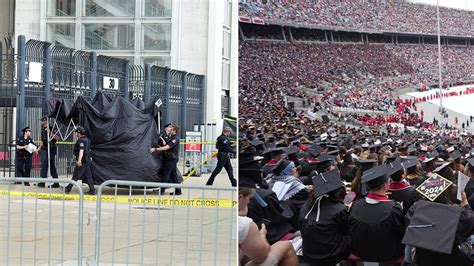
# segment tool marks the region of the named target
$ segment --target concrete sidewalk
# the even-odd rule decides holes
[[[237,243],[236,228],[237,208],[227,208],[145,204],[104,202],[101,209],[100,246],[100,265],[237,265]],[[79,201],[40,199],[33,197],[24,197],[3,193],[0,197],[0,265],[36,264],[41,265],[78,264],[78,249]],[[84,201],[83,226],[83,265],[94,265],[97,222],[97,206],[95,201]],[[167,193],[161,197],[177,199],[229,199],[237,200],[236,193],[202,189],[191,189],[185,188],[181,196],[172,196]],[[61,188],[43,188],[0,183],[0,191],[16,191],[46,193],[63,193]],[[111,188],[106,188],[103,195],[116,195],[138,197],[144,195],[144,189],[136,189],[131,192],[126,189],[115,190]],[[215,186],[231,188],[225,169],[216,177]],[[182,185],[204,185],[210,175],[205,173],[202,177],[191,177]],[[146,190],[147,198],[156,198],[159,196],[151,190]],[[85,184],[83,191],[89,190]],[[71,194],[77,193],[74,189]]]

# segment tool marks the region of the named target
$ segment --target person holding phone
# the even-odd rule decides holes
[[[305,262],[314,265],[334,265],[348,257],[351,251],[351,239],[349,235],[349,213],[348,208],[343,202],[346,190],[337,169],[336,169],[314,176],[313,181],[314,193],[312,193],[310,200],[303,206],[300,213],[301,225],[301,230],[303,241],[303,258]]]

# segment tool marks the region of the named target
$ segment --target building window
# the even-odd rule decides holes
[[[225,26],[229,28],[231,27],[232,5],[231,1],[229,0],[224,0],[224,26]]]
[[[47,3],[47,16],[50,17],[63,17],[72,16],[72,17],[76,16],[76,1],[74,0],[48,0]]]
[[[231,45],[231,35],[230,31],[226,30],[224,30],[223,33],[223,43],[222,54],[223,58],[230,59]]]
[[[171,51],[171,24],[143,24],[143,50],[150,50]]]
[[[142,65],[149,63],[149,64],[162,67],[171,67],[171,60],[170,56],[163,56],[159,57],[143,57],[142,60]]]
[[[170,0],[144,0],[143,10],[142,15],[145,17],[170,17],[172,16],[171,9],[172,5],[172,1]]]
[[[230,86],[230,61],[225,59],[224,58],[222,65],[222,88],[225,90],[229,90]]]
[[[135,0],[85,0],[84,14],[85,16],[96,17],[135,17]]]
[[[71,23],[50,23],[48,24],[47,25],[47,33],[46,37],[47,41],[52,43],[55,45],[59,45],[67,47],[74,47],[75,41],[75,24]]]
[[[83,24],[84,30],[84,41],[83,39],[85,49],[96,50],[133,50],[135,41],[134,37],[135,31],[133,24]]]

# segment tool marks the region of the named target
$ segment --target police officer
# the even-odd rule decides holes
[[[180,127],[176,125],[172,125],[165,128],[165,129],[169,129],[169,138],[165,139],[166,145],[156,148],[149,148],[150,153],[157,152],[162,152],[163,158],[163,168],[161,181],[164,183],[178,183],[177,176],[177,165],[179,157],[179,139],[177,135],[179,131]],[[175,195],[181,195],[182,193],[181,188],[176,188],[174,194]],[[160,193],[164,195],[166,187],[160,188]]]
[[[79,178],[86,182],[89,187],[88,195],[95,195],[95,190],[91,172],[91,160],[90,156],[91,142],[87,137],[84,128],[80,126],[76,130],[77,141],[76,141],[73,152],[74,152],[76,166],[75,167],[73,175],[72,180],[77,181]],[[69,184],[65,189],[65,193],[69,194],[71,190],[73,185]]]
[[[17,176],[20,177],[30,177],[30,174],[32,166],[32,154],[33,152],[37,153],[36,145],[31,137],[31,130],[28,126],[22,129],[23,135],[17,139],[17,143],[16,147],[17,151],[17,164],[16,162]],[[32,149],[29,148],[29,144],[33,144],[35,147]],[[27,186],[29,186],[29,182],[23,183]]]
[[[217,165],[211,175],[206,184],[210,186],[213,184],[215,178],[220,172],[224,167],[230,180],[232,186],[236,187],[236,180],[233,175],[233,169],[230,160],[229,153],[235,154],[237,152],[231,146],[231,142],[228,136],[232,135],[232,129],[229,127],[225,127],[221,135],[217,139],[216,147],[218,150],[217,158],[218,160]]]
[[[52,133],[52,127],[48,125],[48,120],[47,116],[44,116],[40,119],[42,127],[41,134],[41,138],[42,144],[39,149],[41,158],[41,170],[40,174],[41,178],[47,178],[48,172],[48,151],[49,153],[49,167],[52,178],[58,179],[58,176],[56,166],[56,160],[57,148],[56,143],[59,138],[56,133]],[[59,187],[59,183],[54,183],[51,187],[55,188]],[[43,187],[46,185],[43,183],[39,183],[38,186]],[[49,145],[49,151],[47,150]]]
[[[158,147],[162,147],[166,146],[167,142],[171,139],[171,131],[173,127],[174,126],[170,123],[166,124],[165,123],[163,130],[160,132],[158,140]],[[158,155],[159,160],[161,163],[159,166],[158,172],[158,176],[162,176],[163,172],[163,155],[162,153],[158,153],[157,157]]]

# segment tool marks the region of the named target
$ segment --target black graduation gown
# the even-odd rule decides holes
[[[407,186],[407,187],[399,189],[390,189],[391,194],[389,194],[389,198],[395,201],[404,203],[403,204],[403,214],[405,215],[409,208],[417,201],[421,199],[421,198],[413,186]]]
[[[312,208],[314,201],[309,201],[302,207],[300,215],[301,223],[301,230],[303,241],[303,255],[304,261],[312,265],[327,264],[336,264],[348,257],[351,251],[351,240],[349,234],[349,213],[347,208],[343,203],[334,201],[327,198],[322,198],[320,205],[320,214],[319,221],[316,221],[317,211],[317,203],[306,219],[305,217]]]
[[[457,229],[452,252],[450,255],[432,251],[420,248],[416,248],[415,260],[418,266],[443,266],[447,265],[460,266],[469,266],[473,265],[470,255],[468,256],[462,253],[458,247],[461,243],[466,242],[469,237],[474,233],[474,213],[470,207],[466,208],[463,208],[459,219],[460,219]],[[418,205],[416,202],[407,213],[406,217],[407,221],[406,224],[408,225]]]
[[[258,226],[263,222],[262,218],[263,218],[272,222],[270,224],[266,224],[267,234],[267,240],[271,245],[281,239],[286,233],[295,231],[291,224],[291,220],[294,216],[293,210],[286,210],[282,208],[281,204],[276,195],[272,190],[264,189],[257,189],[256,191],[263,199],[267,205],[266,207],[262,207],[258,202],[255,197],[252,197],[248,204],[248,217],[253,219]],[[297,224],[296,218],[293,223]]]
[[[403,253],[405,247],[401,243],[405,229],[404,222],[404,218],[401,206],[396,202],[391,200],[381,201],[375,204],[368,204],[365,199],[358,199],[353,205],[350,211],[350,233],[352,241],[352,253],[366,261],[389,261],[400,257]]]
[[[474,208],[474,180],[469,180],[468,183],[467,183],[464,191],[465,191],[469,204],[472,207],[470,208]]]

